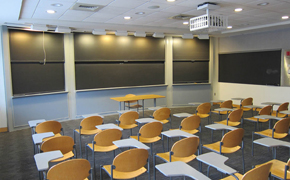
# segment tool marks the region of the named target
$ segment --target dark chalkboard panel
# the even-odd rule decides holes
[[[219,82],[241,83],[246,84],[269,85],[273,85],[278,86],[280,85],[281,63],[281,50],[272,50],[274,51],[251,52],[238,53],[226,54],[219,54]]]
[[[45,65],[38,63],[11,63],[12,76],[13,88],[13,94],[28,94],[50,92],[61,91],[65,91],[64,82],[64,62],[56,62],[54,63],[46,63]]]
[[[63,34],[38,32],[26,31],[10,29],[9,31],[11,66],[13,93],[15,95],[43,93],[59,91],[65,91],[64,72],[64,41]],[[43,62],[46,56],[46,63]]]
[[[80,63],[76,62],[75,70],[76,74],[76,90],[87,89],[102,88],[113,87],[136,86],[149,85],[164,84],[165,80],[164,79],[164,62],[138,62],[114,62],[106,63],[102,62]]]
[[[75,33],[74,36],[75,60],[78,61],[89,61],[101,60],[99,61],[108,60],[141,60],[139,61],[148,60],[156,60],[165,59],[165,44],[164,39],[149,37],[120,36],[110,35],[102,35],[98,36],[90,34],[80,33]]]
[[[209,61],[174,61],[173,64],[173,82],[174,84],[183,83],[208,83],[209,75]]]

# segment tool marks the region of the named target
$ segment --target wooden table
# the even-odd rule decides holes
[[[125,109],[125,102],[130,101],[142,100],[143,116],[144,118],[144,109],[145,105],[144,104],[144,100],[149,99],[154,99],[154,107],[156,107],[156,99],[159,98],[165,98],[165,96],[152,94],[148,94],[150,95],[138,95],[130,97],[113,97],[109,99],[111,99],[119,102],[119,110],[121,110],[121,103],[124,102],[124,111]]]
[[[174,162],[170,162],[162,164],[157,165],[154,167],[154,180],[156,179],[156,177],[155,168],[159,170],[162,174],[168,177],[182,176],[186,176],[196,180],[211,180],[203,174],[187,164],[181,161],[176,161]]]

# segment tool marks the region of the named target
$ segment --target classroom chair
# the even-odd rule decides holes
[[[91,151],[92,153],[93,163],[93,167],[95,173],[95,153],[98,152],[108,152],[113,151],[113,155],[115,158],[115,150],[119,148],[117,146],[113,144],[113,141],[120,140],[122,136],[122,131],[121,131],[118,129],[107,129],[105,130],[104,130],[94,136],[94,141],[93,139],[92,143],[88,143],[85,147],[86,160],[87,158],[88,160],[88,147]]]
[[[140,108],[144,106],[140,105],[138,100],[133,100],[135,101],[127,101],[125,102],[125,106],[129,108],[129,111],[132,107],[133,108],[137,109],[137,113],[139,109]],[[134,94],[129,94],[125,95],[125,97],[133,97],[137,95]],[[134,104],[135,103],[137,104]]]
[[[244,118],[244,120],[247,120],[255,123],[255,132],[258,126],[258,130],[259,128],[259,123],[262,122],[267,122],[270,120],[268,119],[264,119],[252,117],[248,118]],[[268,105],[270,106],[266,106],[261,109],[258,114],[259,115],[271,115],[272,110],[272,106]],[[269,128],[270,126],[270,121],[269,123]]]
[[[241,149],[242,151],[243,170],[243,174],[245,170],[244,155],[244,144],[243,140],[244,134],[244,129],[240,128],[227,132],[222,138],[221,141],[216,142],[211,144],[206,144],[202,145],[202,147],[212,151],[216,152],[220,154],[225,154],[232,153],[236,152]],[[239,145],[242,144],[241,146]],[[202,155],[202,152],[201,153]]]
[[[135,148],[137,149],[131,149],[123,152],[117,155],[114,159],[112,164],[111,165],[107,165],[101,166],[100,171],[100,179],[102,180],[103,179],[102,174],[102,170],[103,170],[109,175],[111,180],[116,179],[130,179],[135,178],[141,175],[146,172],[148,173],[148,179],[150,179],[149,157],[148,152],[147,150],[143,149],[139,149]],[[144,167],[147,163],[147,169]]]
[[[203,103],[199,105],[196,110],[195,114],[199,116],[201,118],[208,118],[208,125],[209,123],[209,122],[211,114],[211,104],[209,103]]]
[[[276,111],[272,111],[272,116],[281,117],[283,118],[287,116],[287,114],[283,114],[279,112],[288,110],[288,108],[289,102],[284,102],[286,103],[281,104]]]
[[[35,127],[35,133],[39,133],[52,132],[54,133],[54,137],[56,137],[60,136],[64,134],[63,131],[63,129],[61,123],[57,121],[53,121],[53,120],[51,121],[46,121],[39,124]],[[47,137],[49,138],[44,138],[43,141],[45,141],[53,137]]]
[[[75,141],[75,133],[77,133],[79,134],[80,152],[80,157],[82,157],[82,149],[81,136],[86,135],[86,136],[90,135],[94,135],[100,132],[101,132],[101,130],[96,128],[97,125],[99,125],[103,124],[103,118],[99,116],[89,116],[91,117],[84,118],[81,122],[79,128],[80,129],[74,129],[73,133],[74,143]]]
[[[238,178],[238,180],[268,180],[270,175],[270,170],[272,166],[273,163],[269,162],[270,163],[266,163],[258,167],[253,168],[243,175],[239,173],[235,173],[234,175]],[[227,177],[220,180],[237,180],[234,176],[229,176]]]
[[[88,160],[84,159],[71,159],[73,160],[68,160],[60,163],[53,166],[48,170],[47,177],[48,180],[88,180],[88,178],[86,178],[90,176],[91,173],[91,179],[93,179],[93,175],[91,172],[91,168],[90,163]]]
[[[289,169],[290,165],[290,159],[288,159],[287,163],[284,162],[276,159],[272,159],[274,160],[271,160],[263,164],[255,166],[258,167],[268,163],[272,163],[272,166],[270,170],[271,175],[273,178],[277,178],[283,180],[290,180],[290,173]]]
[[[132,135],[132,129],[138,126],[139,125],[137,125],[135,120],[139,118],[139,116],[138,112],[132,111],[128,111],[130,112],[126,112],[122,114],[119,118],[119,120],[116,120],[118,124],[118,126],[124,129],[130,129],[130,135]]]
[[[226,101],[225,101],[220,104],[220,108],[233,108],[233,101],[232,100],[228,100]],[[222,119],[222,115],[228,115],[228,111],[211,111],[211,113],[218,114],[220,119]]]
[[[154,111],[153,116],[154,119],[159,121],[163,123],[161,124],[165,124],[169,122],[170,124],[170,128],[172,128],[171,119],[171,110],[169,108],[165,107],[158,109]]]
[[[42,143],[41,147],[41,151],[43,152],[47,152],[52,151],[59,150],[62,152],[63,156],[62,158],[54,159],[56,160],[51,160],[51,162],[58,162],[74,157],[76,158],[76,153],[74,139],[69,136],[57,136],[59,137],[54,137],[47,140]]]
[[[228,116],[226,120],[220,121],[216,121],[213,123],[223,124],[229,126],[237,126],[241,124],[243,128],[243,110],[241,109],[237,109],[233,111],[228,115]]]
[[[288,134],[289,127],[290,121],[290,116],[289,118],[285,118],[276,122],[273,128],[274,129],[268,129],[258,132],[252,132],[252,157],[254,153],[253,150],[254,143],[253,145],[253,143],[255,134],[264,137],[269,137],[277,139],[281,139],[286,137]]]
[[[160,137],[161,131],[162,133],[163,126],[161,122],[151,122],[146,124],[141,127],[137,136],[130,136],[130,138],[133,138],[143,143],[147,143],[150,144],[151,156],[153,153],[153,148],[152,144],[155,142],[159,141],[161,139]]]

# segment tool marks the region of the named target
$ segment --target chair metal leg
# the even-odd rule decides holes
[[[156,180],[156,171],[155,167],[156,161],[156,157],[154,156],[156,156],[154,153],[153,160],[153,180]]]
[[[81,138],[81,134],[79,134],[80,148],[80,156],[82,159],[82,147]]]
[[[242,153],[243,167],[243,174],[245,174],[245,166],[244,153],[244,148],[242,146]]]
[[[102,167],[104,166],[100,165],[100,180],[104,179],[102,177]],[[95,180],[95,177],[94,178]]]
[[[209,177],[210,166],[208,166],[207,171],[207,177]]]
[[[254,142],[253,144],[254,138],[254,132],[252,132],[252,156],[254,156]]]

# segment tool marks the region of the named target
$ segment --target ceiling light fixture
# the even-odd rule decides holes
[[[54,10],[47,10],[46,12],[50,14],[53,14],[57,12]]]
[[[146,37],[146,33],[144,32],[135,32],[134,35],[136,37]]]
[[[188,25],[190,23],[188,21],[184,21],[183,24],[184,25]]]
[[[155,32],[152,36],[156,38],[164,38],[164,33]]]
[[[127,36],[128,34],[128,32],[126,31],[116,31],[115,35],[118,36]]]
[[[209,35],[207,34],[202,34],[197,36],[199,37],[197,38],[202,39],[209,39]]]
[[[241,12],[243,9],[241,8],[237,8],[233,11],[237,12]]]
[[[269,4],[268,2],[266,2],[257,4],[259,6],[265,6]]]
[[[141,15],[145,14],[145,12],[137,12],[134,14]]]
[[[232,29],[232,26],[227,26],[227,29]]]
[[[57,26],[55,30],[55,32],[66,33],[71,33],[71,29],[68,27]]]
[[[132,18],[129,16],[124,16],[125,21],[126,20],[130,20]]]
[[[161,7],[159,6],[155,5],[157,6],[150,6],[147,8],[152,9],[157,9]]]
[[[167,2],[175,2],[175,0],[167,0]]]
[[[93,35],[106,35],[106,31],[103,29],[94,29],[92,32]]]
[[[41,24],[35,24],[31,25],[30,29],[32,30],[41,31],[47,31],[48,29],[49,28],[45,25]]]
[[[60,3],[53,3],[55,4],[51,4],[51,6],[58,7],[60,7],[64,5]]]
[[[182,37],[184,39],[193,39],[193,34],[183,34]]]
[[[290,17],[288,16],[282,16],[282,19],[288,19]]]

